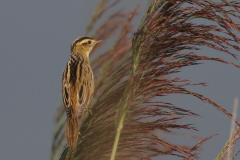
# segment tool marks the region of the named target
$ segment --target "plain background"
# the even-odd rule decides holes
[[[91,0],[89,1],[50,1],[46,0],[36,1],[25,0],[19,1],[0,1],[0,52],[1,56],[0,61],[0,110],[0,159],[15,160],[41,160],[50,158],[52,137],[52,133],[55,115],[58,107],[61,102],[61,81],[62,73],[70,54],[70,44],[77,38],[83,35],[98,1]],[[191,79],[194,83],[205,82],[210,86],[207,87],[190,87],[191,90],[205,95],[224,107],[230,112],[232,112],[233,101],[234,97],[240,97],[240,70],[232,66],[215,62],[203,61],[204,64],[196,66],[184,68],[181,73],[172,76],[177,77]],[[180,107],[191,110],[201,115],[203,117],[186,119],[183,123],[193,123],[199,131],[190,131],[189,133],[206,138],[213,134],[220,134],[210,140],[201,147],[202,151],[199,155],[201,159],[214,159],[223,147],[229,136],[230,124],[230,120],[218,111],[212,106],[190,96],[172,95],[164,98],[165,101],[170,102]],[[118,5],[118,9],[131,10],[140,3],[139,13],[134,21],[135,31],[140,21],[142,16],[146,8],[147,0],[124,0]],[[240,65],[239,61],[228,55],[204,48],[200,54],[216,57],[220,57]],[[199,141],[185,139],[178,136],[165,136],[165,138],[175,143],[179,144],[183,143],[194,146]],[[180,159],[166,156],[161,159]],[[117,10],[111,9],[110,13]],[[238,143],[236,150],[240,148]],[[100,21],[104,21],[104,16]]]

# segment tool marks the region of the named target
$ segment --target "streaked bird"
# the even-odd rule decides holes
[[[90,64],[89,59],[89,55],[95,45],[100,42],[88,37],[80,37],[73,42],[71,46],[71,55],[69,60],[64,70],[62,80],[62,88],[63,100],[65,108],[67,115],[65,135],[66,140],[69,147],[72,147],[76,145],[78,138],[78,122],[82,115],[85,111],[89,111],[89,104],[92,98],[94,90],[94,78]],[[81,120],[83,120],[83,116]]]

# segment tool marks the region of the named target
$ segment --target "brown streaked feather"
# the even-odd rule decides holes
[[[78,118],[67,118],[66,125],[65,137],[67,141],[68,146],[70,147],[74,147],[77,142],[78,138]]]
[[[89,54],[95,45],[100,42],[88,37],[80,37],[73,42],[71,46],[71,55],[69,60],[64,70],[62,81],[62,88],[63,100],[65,108],[67,114],[67,118],[65,135],[67,142],[67,144],[71,147],[75,146],[77,142],[78,136],[78,119],[81,118],[81,123],[83,122],[84,116],[83,112],[88,111],[90,102],[92,98],[94,90],[94,79],[92,71],[90,66],[89,59]]]
[[[93,95],[94,87],[94,82],[93,75],[88,58],[83,55],[78,55],[77,57],[75,56],[76,57],[71,56],[65,68],[63,75],[63,82],[62,86],[63,100],[65,107],[67,115],[66,130],[65,135],[67,142],[70,147],[75,145],[77,142],[78,120],[81,116],[84,111],[88,110],[88,107]]]

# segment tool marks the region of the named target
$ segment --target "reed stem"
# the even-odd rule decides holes
[[[122,116],[118,126],[117,131],[114,142],[111,156],[110,160],[114,160],[115,158],[116,153],[119,140],[121,132],[123,125],[124,119],[126,118],[124,118],[126,114],[127,113],[123,113],[123,116]]]

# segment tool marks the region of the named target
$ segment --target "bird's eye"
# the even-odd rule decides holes
[[[88,44],[91,44],[91,41],[88,41]]]

